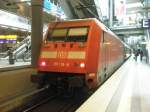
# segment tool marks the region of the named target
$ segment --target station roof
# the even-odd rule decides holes
[[[0,0],[0,9],[2,9],[7,10],[7,11],[16,13],[23,16],[30,17],[31,15],[31,8],[29,4],[32,1],[30,0]],[[145,0],[126,0],[127,13],[132,13],[134,10],[134,14],[137,10],[138,11],[142,10],[141,3]],[[83,8],[87,8],[82,5],[84,5],[88,6],[88,8],[92,10],[94,14],[96,14],[98,16],[96,7],[92,6],[93,3],[94,5],[94,0],[88,0],[88,2],[86,2],[83,0],[76,0],[77,3],[77,1],[81,4],[79,5],[84,7],[79,7],[77,8],[82,8],[85,7]],[[63,2],[67,1],[65,0],[50,0],[56,3],[57,5],[57,2],[59,3],[58,4],[63,5],[62,1]],[[84,15],[85,13],[88,18],[89,16],[92,17],[93,15],[89,12],[84,12]],[[70,3],[74,1],[75,0],[66,0],[70,2]],[[54,19],[56,18],[52,16],[50,18]],[[74,13],[73,9],[71,13],[73,14]],[[58,2],[59,1],[61,1],[61,3]],[[75,14],[74,17],[76,16]]]

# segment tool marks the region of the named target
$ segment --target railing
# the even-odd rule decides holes
[[[23,60],[26,61],[31,61],[31,50],[28,51],[28,52],[24,54],[24,56]]]
[[[22,41],[11,49],[13,51],[14,51],[21,46],[26,43],[27,44],[31,43],[31,37],[29,36],[27,37]]]

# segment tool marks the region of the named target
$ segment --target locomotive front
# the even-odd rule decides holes
[[[75,28],[57,28],[52,31],[48,32],[47,38],[46,39],[42,46],[41,51],[39,62],[39,71],[53,72],[57,72],[74,73],[84,73],[85,71],[86,52],[87,41],[88,31],[88,27],[77,27]]]

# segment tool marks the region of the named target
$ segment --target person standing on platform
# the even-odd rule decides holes
[[[25,52],[27,53],[29,49],[27,44],[25,45],[26,51]]]
[[[9,62],[9,64],[14,64],[15,59],[14,58],[13,51],[12,50],[8,50]]]
[[[134,58],[136,62],[137,60],[137,58],[139,54],[138,50],[135,50],[134,53]]]
[[[140,60],[142,61],[144,54],[142,50],[141,49],[139,53],[140,55]]]
[[[149,60],[148,50],[146,49],[145,54],[146,60],[147,65],[148,64]]]

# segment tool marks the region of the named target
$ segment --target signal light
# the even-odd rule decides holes
[[[46,66],[46,62],[44,61],[42,61],[41,64],[41,66]]]
[[[80,63],[80,67],[83,68],[85,67],[85,63]]]

